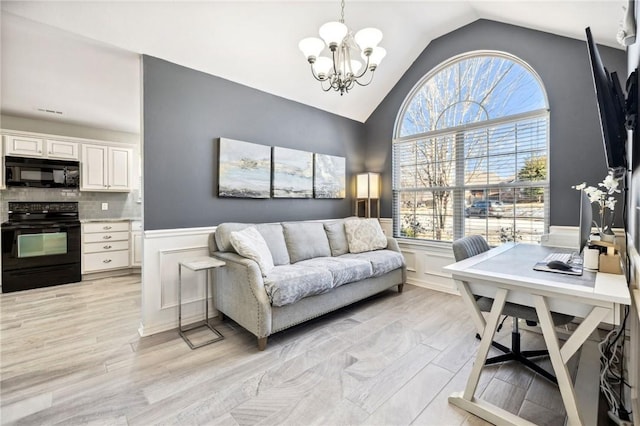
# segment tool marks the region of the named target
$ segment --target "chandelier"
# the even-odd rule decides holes
[[[299,47],[311,66],[311,71],[314,78],[321,82],[321,87],[325,92],[333,89],[342,95],[356,85],[365,86],[371,83],[374,71],[386,54],[386,49],[377,46],[382,39],[382,32],[375,28],[365,28],[359,31],[354,35],[344,23],[344,0],[341,0],[341,18],[339,22],[328,22],[320,27],[319,34],[321,38],[309,37],[300,41]],[[361,58],[365,61],[365,66],[358,59],[352,59],[352,52],[360,53]],[[331,58],[319,55],[327,46],[331,53]],[[366,75],[370,71],[366,84],[359,80]],[[328,81],[328,86],[324,84]]]

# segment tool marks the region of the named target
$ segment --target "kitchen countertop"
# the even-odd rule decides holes
[[[124,221],[130,222],[141,221],[141,218],[84,218],[79,220],[81,221],[79,222],[84,223],[105,222],[126,222]]]

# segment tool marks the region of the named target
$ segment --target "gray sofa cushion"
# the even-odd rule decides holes
[[[251,226],[256,226],[252,224],[242,223],[227,222],[229,223],[222,223],[216,227],[215,236],[215,241],[219,251],[226,252],[236,252],[231,243],[230,238],[230,234],[235,231],[239,231]]]
[[[326,269],[332,274],[333,280],[333,287],[337,287],[341,285],[357,281],[371,277],[373,273],[373,269],[371,264],[368,260],[340,257],[322,257],[320,258],[315,258],[302,261],[296,264],[303,266],[311,266]]]
[[[378,250],[369,252],[357,253],[351,253],[340,256],[340,258],[351,258],[369,261],[371,263],[373,270],[373,276],[376,277],[380,276],[404,265],[404,259],[401,253],[385,249],[383,250]]]
[[[324,225],[320,222],[286,222],[282,224],[284,232],[284,236],[291,263],[295,263],[304,260],[317,257],[327,257],[331,256],[331,252],[327,236],[324,230]]]
[[[349,247],[346,234],[344,225],[344,221],[341,221],[329,223],[324,223],[324,228],[326,232],[328,239],[331,251],[331,256],[339,256],[345,254],[349,252]]]
[[[215,236],[215,242],[219,251],[228,252],[236,252],[230,241],[231,232],[238,231],[254,225],[265,240],[273,258],[274,265],[281,265],[290,263],[289,257],[283,234],[282,225],[278,223],[266,224],[260,224],[256,225],[247,223],[240,223],[229,222],[221,224],[216,227]]]
[[[264,283],[265,289],[273,306],[282,306],[294,303],[303,298],[314,295],[325,293],[333,288],[333,278],[330,272],[326,269],[308,266],[292,265],[281,265],[275,267],[264,279]]]
[[[282,225],[279,223],[275,223],[271,224],[258,224],[256,227],[265,240],[273,258],[274,265],[285,265],[290,263],[290,259],[284,237]]]

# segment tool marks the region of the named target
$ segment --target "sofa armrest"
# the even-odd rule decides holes
[[[392,237],[387,237],[387,249],[393,251],[400,253],[404,258],[404,256],[399,247],[399,245],[396,239]],[[402,284],[399,288],[399,292],[402,292],[402,287],[407,280],[407,275],[406,260],[404,260],[402,265]]]
[[[396,239],[392,237],[387,237],[387,249],[390,250],[398,252],[402,253],[399,247],[399,245]]]
[[[272,325],[271,304],[265,289],[262,275],[257,263],[253,260],[242,257],[235,253],[227,252],[215,252],[212,256],[226,262],[226,266],[220,269],[216,280],[215,301],[217,309],[260,338],[271,334]]]

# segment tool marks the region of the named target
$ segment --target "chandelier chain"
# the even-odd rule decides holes
[[[341,0],[341,17],[340,22],[344,24],[344,15],[345,1],[343,0]]]

